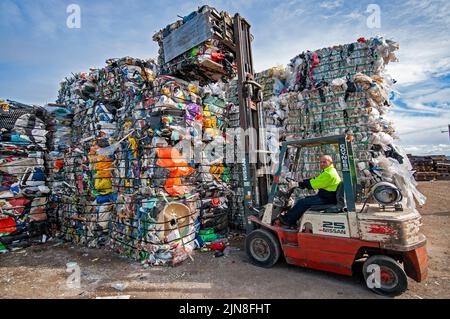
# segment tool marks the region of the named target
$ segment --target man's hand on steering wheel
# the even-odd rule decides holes
[[[288,190],[290,191],[296,188],[297,188],[301,187],[299,186],[299,182],[291,178],[286,178],[286,179],[288,182]]]

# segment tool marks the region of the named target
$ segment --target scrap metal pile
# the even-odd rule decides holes
[[[0,100],[0,225],[0,252],[11,250],[29,245],[34,242],[45,242],[48,234],[47,207],[50,190],[47,184],[46,174],[47,138],[48,131],[46,122],[47,116],[45,109],[35,106],[31,106],[12,101]]]

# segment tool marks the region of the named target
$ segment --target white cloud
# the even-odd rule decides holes
[[[342,6],[343,5],[343,1],[341,0],[337,0],[333,1],[327,1],[320,3],[320,7],[327,9],[334,9]]]
[[[398,143],[413,153],[418,155],[427,153],[430,154],[438,152],[450,155],[450,141],[448,132],[442,132],[447,130],[450,123],[450,116],[432,116],[414,115],[409,111],[405,113],[394,109],[387,117],[393,122],[396,129],[397,134],[400,138]],[[435,147],[439,145],[439,149]]]
[[[412,39],[408,36],[398,39],[400,45],[400,49],[398,53],[399,63],[392,63],[387,66],[387,71],[402,85],[415,83],[424,81],[434,75],[446,74],[450,68],[450,40],[444,38],[427,36],[426,34],[423,34],[420,42],[416,39]]]
[[[366,17],[361,13],[359,11],[355,10],[350,13],[343,16],[347,21],[356,20],[365,20]]]
[[[410,19],[413,17],[420,21],[426,20],[423,22],[432,22],[435,24],[450,25],[450,15],[448,14],[450,11],[450,5],[449,1],[445,0],[410,0],[404,2],[402,6],[399,6],[399,16],[398,14],[399,21],[404,21],[404,19]]]
[[[443,144],[433,145],[426,144],[420,145],[415,144],[413,145],[407,145],[403,146],[404,149],[407,153],[419,156],[430,155],[443,155],[450,156],[450,145]]]

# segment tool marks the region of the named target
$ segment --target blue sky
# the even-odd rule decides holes
[[[91,67],[102,67],[107,58],[129,56],[144,58],[157,56],[158,45],[152,41],[152,34],[177,19],[177,15],[186,15],[201,5],[208,4],[231,13],[238,12],[252,24],[254,62],[257,71],[279,64],[287,64],[292,57],[305,50],[312,50],[337,44],[353,42],[358,38],[379,35],[394,39],[400,43],[399,62],[390,64],[387,70],[390,75],[397,80],[395,101],[397,106],[389,115],[396,125],[403,147],[416,154],[439,153],[450,155],[450,145],[448,133],[441,133],[450,122],[450,16],[450,1],[380,1],[320,0],[316,1],[294,0],[279,1],[267,0],[166,1],[136,0],[125,1],[113,0],[0,0],[0,97],[32,104],[42,104],[55,101],[60,81],[73,72],[86,71]],[[68,14],[65,9],[73,3],[81,7],[81,29],[69,29],[66,25]],[[381,28],[368,28],[366,21],[371,13],[366,11],[368,5],[374,3],[381,8]]]

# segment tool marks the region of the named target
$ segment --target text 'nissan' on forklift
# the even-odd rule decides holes
[[[363,275],[368,288],[379,294],[390,296],[401,295],[407,288],[407,276],[418,282],[425,280],[427,275],[426,237],[419,232],[421,217],[418,212],[402,208],[400,202],[402,198],[400,190],[393,184],[382,182],[373,185],[365,201],[360,203],[355,202],[357,181],[350,134],[284,142],[280,151],[278,168],[271,181],[270,176],[264,172],[265,162],[259,162],[255,164],[249,163],[249,136],[244,136],[241,142],[245,150],[245,155],[242,160],[242,175],[244,191],[244,211],[247,233],[245,246],[247,255],[254,264],[263,267],[273,267],[282,254],[289,264],[351,276],[355,273],[355,263],[363,262]],[[279,213],[286,211],[292,192],[283,187],[281,172],[287,158],[288,149],[295,152],[297,163],[303,148],[330,145],[336,146],[340,159],[343,181],[336,193],[338,204],[312,207],[306,211],[298,222],[299,229],[294,230],[281,227],[275,222]],[[264,127],[261,86],[254,82],[250,25],[236,13],[234,21],[238,77],[238,89],[240,108],[240,125],[242,129],[254,128],[258,131]],[[260,131],[257,137],[258,152],[266,152],[265,140]],[[295,169],[298,163],[287,165],[291,169]],[[272,189],[268,195],[269,184]]]

